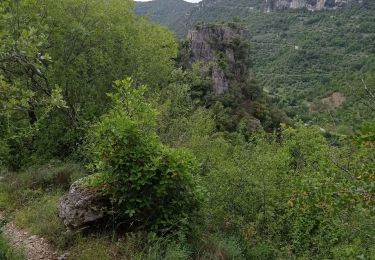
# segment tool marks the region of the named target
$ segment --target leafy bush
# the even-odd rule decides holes
[[[155,126],[156,118],[156,113],[146,101],[143,96],[146,89],[142,87],[134,88],[130,79],[116,82],[116,92],[110,95],[115,105],[113,109],[103,116],[93,130],[90,138],[91,142],[89,149],[93,156],[92,169],[101,172],[101,178],[96,178],[96,184],[112,197],[115,206],[117,215],[127,223],[128,227],[141,225],[151,229],[165,232],[171,229],[186,227],[187,221],[196,208],[198,203],[193,176],[197,169],[197,164],[194,158],[188,151],[168,148],[161,143],[156,134]]]
[[[203,138],[196,136],[183,145],[191,148],[206,169],[201,176],[202,184],[208,190],[206,200],[202,207],[202,213],[205,217],[203,226],[206,233],[221,232],[228,236],[233,235],[239,239],[246,259],[267,259],[278,258],[287,259],[296,257],[307,258],[313,257],[322,258],[332,258],[336,255],[350,258],[359,256],[372,257],[371,246],[374,242],[373,235],[375,231],[371,226],[374,222],[373,208],[375,200],[373,194],[373,184],[374,154],[373,146],[359,148],[342,141],[338,147],[331,147],[318,128],[299,126],[294,129],[286,128],[280,133],[273,135],[261,134],[252,136],[250,143],[241,138],[224,139],[220,137]],[[350,251],[346,253],[340,252],[343,247]]]

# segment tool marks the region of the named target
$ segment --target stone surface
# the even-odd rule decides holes
[[[30,236],[27,232],[19,228],[11,221],[4,225],[1,230],[6,238],[10,242],[12,246],[22,249],[25,253],[26,260],[35,260],[39,259],[50,260],[55,260],[60,258],[57,252],[53,250],[52,246],[47,243],[44,239],[34,235]],[[5,219],[0,211],[0,220]]]
[[[223,95],[228,89],[229,85],[228,78],[226,74],[226,70],[234,74],[241,74],[242,68],[238,67],[244,65],[237,61],[235,56],[236,40],[244,40],[248,33],[242,29],[223,25],[209,25],[205,26],[197,26],[194,30],[190,30],[187,37],[191,56],[187,62],[190,66],[194,63],[199,62],[208,67],[208,76],[212,78],[215,95]],[[225,64],[227,67],[225,70],[221,64]]]
[[[362,0],[265,0],[265,4],[267,11],[277,10],[284,9],[297,9],[306,8],[309,10],[314,11],[326,9],[334,9],[341,8],[349,4],[354,3],[361,3],[364,1]]]
[[[59,209],[59,217],[63,219],[65,225],[70,229],[75,229],[89,226],[93,223],[102,219],[108,216],[108,212],[109,199],[101,193],[94,189],[86,187],[80,183],[76,181],[71,187],[68,193],[62,197],[60,202]]]

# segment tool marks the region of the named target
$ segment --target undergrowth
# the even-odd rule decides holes
[[[5,225],[6,225],[7,222],[4,218],[3,220],[0,216],[0,260],[6,260],[8,259],[13,260],[24,259],[24,255],[22,251],[21,250],[11,246],[6,238],[5,238],[2,233],[4,231],[2,230]]]
[[[29,203],[29,205],[19,210],[15,214],[15,220],[16,224],[22,228],[27,229],[33,234],[47,238],[50,243],[54,246],[60,249],[64,249],[70,244],[71,238],[68,233],[65,233],[66,229],[62,221],[58,216],[58,212],[57,212],[59,200],[62,194],[60,193],[50,195],[46,195]]]
[[[11,246],[7,240],[0,234],[0,260],[20,260],[25,259],[22,251]]]

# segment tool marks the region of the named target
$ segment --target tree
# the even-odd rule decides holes
[[[135,17],[133,13],[133,0],[94,0],[90,1],[82,0],[32,0],[14,1],[8,0],[2,2],[0,8],[0,70],[3,96],[6,88],[18,89],[7,93],[3,100],[12,100],[18,103],[17,111],[26,113],[17,113],[11,125],[18,128],[20,123],[27,127],[36,123],[42,116],[45,120],[45,124],[40,124],[38,133],[34,136],[32,142],[25,140],[31,153],[38,153],[40,157],[65,157],[74,152],[83,141],[82,137],[89,124],[107,110],[109,100],[105,93],[111,90],[114,80],[131,75],[138,84],[146,83],[152,88],[158,88],[168,80],[168,76],[172,70],[177,48],[173,35],[164,28],[149,23],[143,19]],[[57,94],[66,102],[62,109],[53,110],[47,115],[44,109]],[[15,93],[11,98],[10,93]],[[1,104],[4,110],[5,104]]]

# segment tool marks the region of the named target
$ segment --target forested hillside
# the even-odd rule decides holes
[[[369,86],[373,86],[374,62],[375,52],[373,45],[375,40],[374,21],[375,6],[369,3],[365,6],[353,7],[337,11],[311,12],[301,12],[291,11],[280,14],[276,13],[269,13],[264,21],[262,14],[256,14],[250,17],[245,21],[250,31],[254,32],[251,42],[251,55],[253,59],[252,69],[255,76],[263,87],[272,94],[283,109],[292,117],[298,116],[305,121],[311,121],[336,131],[338,125],[345,126],[342,133],[346,133],[349,129],[372,117],[369,108],[362,101],[366,95],[362,80]],[[324,104],[324,99],[330,96],[333,92],[341,92],[345,98],[345,102],[337,108]]]
[[[367,105],[362,100],[366,94],[364,88],[363,79],[369,87],[373,85],[372,77],[374,69],[374,24],[375,4],[371,1],[353,2],[349,5],[337,4],[338,9],[333,9],[326,6],[327,10],[311,12],[306,9],[293,9],[281,10],[265,8],[265,1],[210,1],[206,0],[201,2],[199,6],[191,10],[188,16],[181,17],[180,28],[170,27],[185,38],[181,33],[187,34],[187,30],[193,28],[195,24],[202,22],[234,21],[243,25],[249,32],[249,45],[252,74],[259,84],[274,98],[274,102],[278,104],[290,117],[302,119],[306,122],[312,122],[336,132],[347,133],[353,131],[353,127],[372,117]],[[332,102],[324,102],[332,97],[332,93],[338,93],[346,100],[332,110]]]
[[[375,259],[375,112],[374,5],[370,2],[315,12],[304,10],[287,10],[265,13],[263,7],[250,9],[250,15],[241,15],[235,1],[205,1],[197,7],[209,23],[200,22],[191,27],[186,40],[179,41],[173,32],[151,21],[159,16],[144,17],[135,15],[136,5],[132,0],[2,0],[0,4],[0,259],[151,259]],[[163,20],[172,23],[189,4],[177,0],[175,11]],[[203,12],[216,3],[228,3],[234,12],[221,13],[221,7],[209,15]],[[217,10],[225,21],[213,22]],[[159,9],[161,0],[150,4]]]

